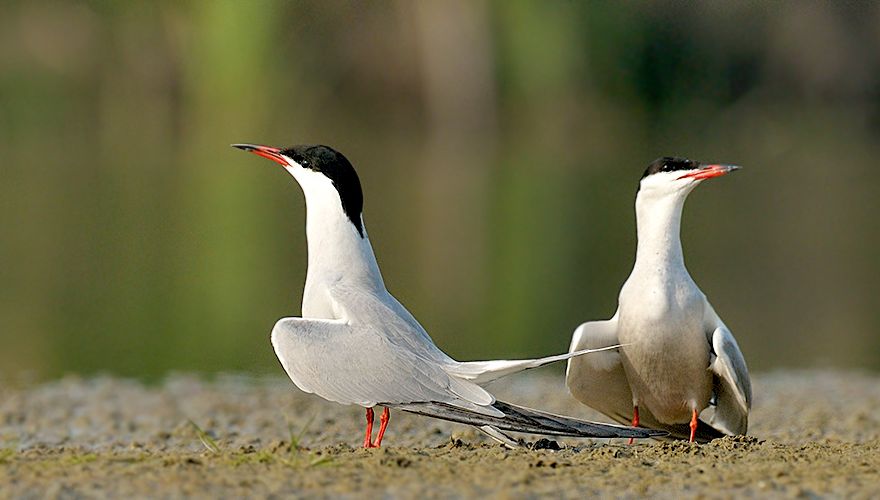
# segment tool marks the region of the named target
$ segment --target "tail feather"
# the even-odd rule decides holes
[[[574,357],[595,352],[617,349],[621,345],[614,345],[597,349],[585,349],[567,353],[535,359],[513,360],[499,360],[464,362],[460,362],[454,365],[445,367],[447,372],[460,378],[471,381],[477,384],[484,384],[505,376],[529,369],[560,361],[564,361]]]
[[[450,421],[479,427],[491,426],[501,430],[534,434],[573,437],[614,438],[645,438],[666,435],[664,431],[628,427],[581,420],[522,407],[500,401],[496,401],[492,406],[503,413],[503,418],[477,413],[445,403],[436,402],[414,403],[390,406],[404,411]]]

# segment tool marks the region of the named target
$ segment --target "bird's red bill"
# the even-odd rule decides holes
[[[281,154],[281,149],[267,146],[246,144],[235,144],[234,147],[244,150],[286,166],[288,163]]]
[[[683,179],[688,178],[698,180],[702,180],[722,176],[730,172],[734,168],[728,165],[708,165],[698,170],[681,176],[677,179]]]

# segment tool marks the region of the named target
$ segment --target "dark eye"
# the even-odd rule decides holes
[[[304,157],[304,156],[300,154],[296,154],[293,158],[293,160],[301,166],[305,168],[309,167],[309,160]]]

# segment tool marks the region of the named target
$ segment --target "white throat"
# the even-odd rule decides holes
[[[343,209],[339,194],[331,181],[322,174],[296,166],[286,168],[297,181],[303,190],[306,202],[306,228],[308,252],[308,268],[303,299],[303,315],[307,317],[328,317],[325,288],[330,285],[342,283],[360,288],[384,290],[384,283],[361,216],[360,221],[363,232],[363,237]]]
[[[647,271],[661,269],[669,271],[682,271],[686,273],[680,236],[680,225],[683,207],[688,192],[684,191],[672,194],[651,192],[653,190],[641,190],[636,198],[637,246],[636,262],[634,272],[643,269]]]

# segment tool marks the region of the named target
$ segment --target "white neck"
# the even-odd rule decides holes
[[[640,191],[636,198],[636,211],[638,243],[634,273],[638,270],[644,269],[649,272],[653,270],[676,271],[680,270],[686,273],[680,236],[680,224],[683,207],[687,192],[669,194],[653,193]]]
[[[317,287],[334,283],[343,282],[362,287],[384,290],[384,283],[362,219],[363,237],[343,210],[338,193],[330,180],[320,174],[297,167],[288,169],[302,187],[306,201],[306,227],[308,250],[308,267],[304,297],[304,304]]]
[[[334,280],[351,280],[367,285],[384,286],[380,272],[364,226],[362,237],[344,212],[338,207],[327,207],[315,202],[307,202],[307,212],[306,229],[308,244],[308,280],[319,277],[330,277]]]

